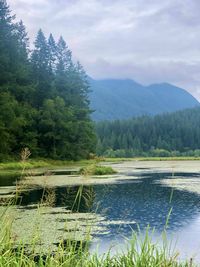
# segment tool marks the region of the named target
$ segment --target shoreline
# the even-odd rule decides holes
[[[23,169],[29,170],[34,169],[50,167],[58,168],[64,166],[68,167],[72,166],[86,166],[93,163],[113,163],[136,161],[143,161],[141,162],[150,161],[200,161],[200,157],[136,157],[132,158],[104,158],[88,159],[76,161],[64,160],[41,159],[30,159],[24,162],[20,161],[11,161],[1,162],[0,165],[0,172],[5,171],[19,171]]]

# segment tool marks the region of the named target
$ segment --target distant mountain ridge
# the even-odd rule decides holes
[[[130,79],[126,79],[120,80],[115,79],[95,80],[90,78],[89,80],[92,92],[90,94],[91,107],[94,111],[92,117],[95,121],[106,120],[125,119],[137,116],[144,115],[154,115],[168,112],[172,112],[180,110],[187,108],[191,108],[200,105],[200,103],[189,93],[183,89],[167,83],[153,84],[148,86],[144,86]]]

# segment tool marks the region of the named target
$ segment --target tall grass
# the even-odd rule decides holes
[[[88,235],[86,236],[84,241],[68,240],[61,240],[58,245],[57,249],[44,252],[36,250],[37,240],[37,232],[28,246],[21,241],[19,241],[20,237],[16,237],[12,235],[12,228],[13,218],[9,216],[9,210],[15,202],[9,202],[8,206],[3,209],[0,219],[0,267],[56,267],[60,266],[67,267],[190,267],[195,266],[191,260],[188,262],[178,262],[178,254],[174,251],[170,251],[169,247],[166,241],[166,235],[164,235],[161,243],[154,242],[151,237],[151,232],[149,228],[146,229],[146,233],[144,237],[141,237],[140,233],[133,232],[132,238],[127,243],[127,248],[118,252],[114,253],[110,250],[103,254],[91,253],[89,249],[90,245],[90,228],[88,228]],[[91,205],[92,197],[93,192],[88,192],[83,197],[83,187],[80,187],[75,198],[72,209],[76,208],[78,212],[81,202],[81,197],[85,198],[88,205]],[[55,196],[54,191],[45,189],[41,204],[51,205],[55,200]],[[22,154],[22,160],[21,164],[22,168],[22,173],[25,172],[26,165],[26,161],[29,155],[29,150],[24,150]],[[16,201],[20,193],[21,189],[17,186]]]
[[[104,160],[103,158],[97,159],[99,158],[94,159],[82,160],[77,161],[63,160],[58,160],[46,159],[43,158],[39,159],[29,159],[22,163],[22,161],[0,162],[0,171],[7,171],[11,170],[15,171],[19,170],[20,172],[23,166],[25,166],[27,171],[29,169],[40,168],[52,167],[69,166],[86,166],[95,163],[97,163]]]
[[[99,256],[97,253],[90,254],[84,242],[72,241],[68,241],[64,243],[61,242],[56,252],[50,252],[45,255],[43,254],[35,254],[34,249],[30,252],[27,251],[26,247],[22,245],[14,246],[12,240],[10,240],[8,230],[5,232],[4,239],[1,239],[0,250],[0,266],[14,266],[18,267],[27,266],[38,266],[55,267],[59,266],[72,267],[84,267],[82,266],[95,267],[142,267],[189,267],[196,266],[191,262],[178,262],[177,258],[178,254],[175,253],[170,255],[167,247],[158,245],[152,242],[148,230],[146,233],[145,238],[140,240],[139,235],[134,234],[128,246],[127,250],[119,252],[113,255],[110,251]]]
[[[96,175],[108,175],[115,174],[118,172],[116,171],[111,167],[109,166],[100,166],[95,164],[91,164],[91,165],[84,167],[82,167],[79,171],[80,174],[83,175],[87,176]]]

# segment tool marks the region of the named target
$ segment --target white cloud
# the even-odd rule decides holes
[[[153,82],[170,82],[186,88],[194,95],[200,99],[200,80],[199,76],[200,62],[200,19],[199,12],[200,4],[199,0],[168,0],[164,1],[156,0],[86,0],[60,0],[56,1],[46,0],[8,0],[12,10],[17,14],[17,18],[23,20],[26,26],[32,41],[40,26],[46,34],[52,33],[57,39],[62,33],[73,53],[83,64],[88,73],[93,77],[106,78],[112,77],[119,78],[131,78],[146,84]]]

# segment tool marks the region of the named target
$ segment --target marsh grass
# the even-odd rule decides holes
[[[50,164],[46,162],[41,160],[42,161],[34,161],[22,162],[24,163],[20,162],[12,162],[4,163],[0,163],[0,170],[18,170],[22,171],[21,170],[25,165],[26,169],[38,168],[43,167],[48,167]]]
[[[86,176],[95,175],[108,175],[115,174],[118,172],[116,171],[111,167],[109,166],[99,166],[95,164],[93,165],[87,166],[80,169],[79,173],[82,175]]]
[[[9,233],[1,243],[0,266],[36,266],[44,266],[51,267],[49,266],[83,267],[83,266],[94,267],[132,267],[189,267],[196,266],[191,262],[178,262],[178,254],[176,253],[170,255],[166,246],[160,246],[157,244],[153,243],[149,235],[148,229],[145,236],[142,240],[137,234],[134,234],[125,251],[121,251],[113,255],[110,250],[102,255],[96,253],[90,254],[88,251],[88,243],[73,241],[60,242],[60,243],[56,252],[50,252],[45,255],[39,254],[35,254],[33,249],[31,253],[26,251],[26,247],[22,245],[15,248],[13,248],[13,244],[9,238]]]
[[[200,160],[200,157],[196,157],[188,156],[189,157],[184,156],[181,156],[177,157],[140,157],[124,158],[104,158],[104,161],[107,162],[114,162],[116,163],[126,161],[181,161]]]
[[[66,160],[62,160],[42,159],[32,159],[28,158],[26,161],[22,162],[23,161],[2,162],[0,164],[0,171],[10,171],[8,170],[15,171],[21,171],[21,170],[25,165],[25,168],[26,170],[38,168],[50,168],[53,166],[54,168],[64,166],[85,166],[89,165],[102,161],[104,161],[105,160],[101,158],[85,160],[74,161]]]
[[[35,232],[30,243],[26,244],[20,241],[20,237],[12,235],[12,225],[14,220],[12,216],[9,215],[9,210],[15,207],[16,202],[20,195],[20,191],[26,187],[25,179],[23,183],[16,187],[16,198],[8,203],[1,213],[0,222],[0,267],[56,267],[60,266],[67,267],[190,267],[195,266],[192,261],[186,262],[178,262],[178,253],[174,252],[176,250],[170,251],[165,232],[163,232],[162,242],[156,242],[152,240],[150,227],[146,229],[145,236],[141,237],[140,232],[133,232],[131,240],[127,240],[127,249],[112,253],[111,249],[102,255],[98,253],[90,253],[89,249],[90,243],[90,235],[91,229],[89,225],[88,232],[84,240],[67,239],[61,239],[57,245],[57,249],[53,250],[50,249],[44,253],[43,250],[39,251],[36,249],[40,240],[37,224],[35,228]],[[74,200],[72,210],[79,211],[81,205],[81,201],[84,197],[89,207],[90,206],[93,198],[93,192],[89,191],[85,193],[82,185],[78,190]],[[40,205],[52,206],[55,202],[55,191],[51,188],[45,188],[41,202],[38,206],[38,215],[40,212]],[[22,160],[21,164],[22,168],[22,176],[26,169],[26,161],[30,154],[28,150],[24,150],[22,156]],[[82,174],[85,175],[90,175],[90,170]],[[167,226],[170,213],[169,215],[166,224]]]
[[[54,168],[62,166],[88,166],[96,164],[100,162],[112,162],[133,161],[133,160],[140,161],[179,161],[196,160],[200,160],[200,157],[187,157],[181,156],[179,157],[144,157],[122,158],[101,158],[101,157],[93,159],[84,160],[76,161],[63,160],[41,159],[29,159],[22,163],[21,161],[3,162],[0,163],[0,171],[5,174],[10,171],[14,171],[21,174],[21,170],[24,165],[26,169],[27,170],[39,168],[50,168],[53,166]]]

